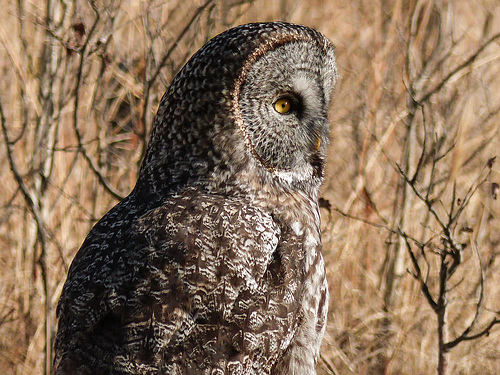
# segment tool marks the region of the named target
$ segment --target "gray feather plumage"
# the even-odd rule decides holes
[[[161,100],[145,158],[134,191],[99,221],[88,235],[72,263],[57,310],[59,320],[54,363],[57,374],[314,374],[326,322],[328,294],[321,248],[318,190],[322,181],[329,133],[327,111],[336,77],[336,68],[333,47],[325,37],[313,29],[287,23],[263,23],[239,26],[217,36],[196,53],[176,77]],[[291,112],[284,114],[275,111],[274,103],[284,96],[292,102]]]

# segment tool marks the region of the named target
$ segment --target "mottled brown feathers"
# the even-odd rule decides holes
[[[328,297],[321,246],[318,190],[322,180],[329,134],[327,111],[336,76],[333,46],[320,33],[307,27],[283,23],[247,24],[230,30],[213,39],[197,52],[176,77],[162,99],[138,181],[131,194],[106,214],[92,229],[73,260],[57,309],[59,319],[54,362],[56,374],[314,374],[326,320]],[[274,102],[285,95],[298,104],[286,116],[274,110]]]

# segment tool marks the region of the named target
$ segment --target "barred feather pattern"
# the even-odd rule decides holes
[[[314,374],[325,326],[329,298],[321,249],[320,218],[317,201],[319,187],[322,181],[328,136],[327,108],[336,78],[336,68],[332,44],[318,32],[307,27],[283,23],[260,23],[240,26],[217,36],[196,54],[176,77],[162,99],[137,184],[131,194],[106,214],[92,229],[72,262],[59,303],[54,365],[57,374]],[[296,112],[284,117],[272,110],[277,95],[286,95],[297,101]],[[265,69],[276,70],[268,78]]]

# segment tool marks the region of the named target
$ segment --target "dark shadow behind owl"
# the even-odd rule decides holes
[[[54,365],[57,374],[314,374],[326,322],[328,294],[321,248],[318,190],[322,182],[329,134],[327,114],[331,93],[336,81],[336,66],[333,46],[323,35],[307,27],[283,23],[261,23],[241,26],[227,31],[214,38],[195,54],[176,77],[161,100],[146,154],[137,183],[131,194],[107,213],[92,229],[73,260],[57,309],[58,321]]]

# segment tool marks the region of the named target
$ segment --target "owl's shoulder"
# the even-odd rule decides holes
[[[281,226],[276,221],[271,212],[254,204],[246,196],[228,196],[223,194],[209,193],[194,189],[185,191],[180,195],[172,196],[161,205],[138,218],[134,224],[132,229],[142,236],[148,244],[163,252],[167,252],[173,249],[183,248],[185,252],[195,251],[216,251],[220,256],[231,248],[231,253],[235,256],[256,256],[260,253],[274,251],[277,245],[281,231]]]
[[[177,268],[188,267],[189,260],[201,253],[214,257],[223,257],[230,256],[230,261],[247,264],[256,258],[268,259],[279,243],[281,228],[270,212],[252,204],[247,198],[237,196],[231,197],[220,194],[208,193],[198,189],[189,189],[179,194],[172,195],[148,210],[137,209],[138,205],[130,200],[116,206],[97,223],[88,235],[74,259],[61,298],[59,311],[66,300],[70,306],[75,299],[81,300],[82,305],[98,303],[100,291],[108,293],[110,289],[126,288],[138,278],[143,277],[150,267],[154,268],[157,261],[170,263]],[[83,311],[85,306],[77,305]]]

